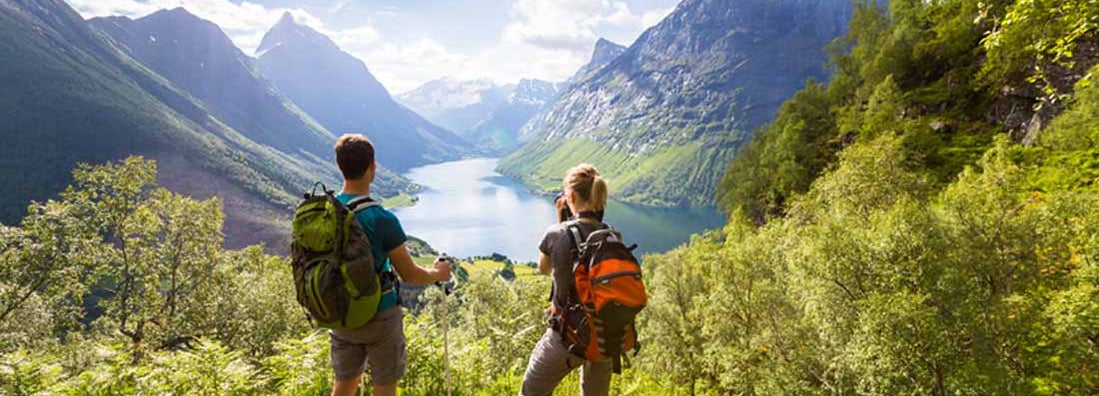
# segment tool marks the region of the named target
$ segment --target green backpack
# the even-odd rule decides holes
[[[292,269],[298,302],[305,308],[309,317],[319,327],[341,330],[355,329],[367,323],[376,313],[382,293],[380,276],[375,267],[371,243],[356,215],[359,211],[379,204],[367,197],[356,198],[344,206],[323,184],[318,183],[324,191],[318,196],[315,188],[296,209],[292,226]]]

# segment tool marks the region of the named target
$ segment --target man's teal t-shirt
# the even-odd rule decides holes
[[[397,217],[392,213],[380,206],[372,206],[358,212],[357,217],[364,228],[372,245],[376,268],[380,273],[384,271],[393,271],[387,252],[399,247],[407,241],[407,237]],[[398,297],[394,288],[381,297],[379,304],[378,312],[388,309],[397,305]],[[341,202],[345,204],[361,196],[345,193],[340,193],[335,197]],[[390,287],[387,281],[383,281],[383,289]]]

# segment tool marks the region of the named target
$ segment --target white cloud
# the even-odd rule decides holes
[[[469,54],[450,51],[443,45],[431,39],[422,38],[410,44],[379,43],[379,45],[352,48],[341,45],[342,49],[363,60],[378,79],[395,95],[414,89],[425,82],[438,78],[450,77],[462,80],[489,79],[501,83],[512,83],[521,78],[538,78],[553,81],[563,80],[580,65],[587,61],[586,57],[577,57],[571,51],[524,47],[506,43]]]
[[[376,46],[349,47],[341,44],[341,48],[364,61],[378,80],[394,94],[405,92],[431,79],[447,75],[463,78],[471,77],[463,72],[475,69],[473,60],[467,55],[450,52],[442,45],[432,39],[422,38],[410,44],[382,43]]]
[[[320,18],[301,8],[268,7],[247,1],[236,4],[229,0],[68,0],[85,17],[120,15],[138,18],[161,9],[181,7],[220,26],[245,53],[252,54],[267,30],[287,11],[291,12],[297,21],[311,27],[332,38],[342,49],[363,60],[378,79],[394,93],[404,92],[430,80],[446,76],[462,79],[487,78],[501,83],[514,82],[520,78],[537,78],[553,81],[562,81],[588,60],[592,46],[603,29],[612,29],[632,38],[670,13],[673,8],[636,12],[621,0],[514,0],[511,6],[511,20],[500,33],[500,38],[494,45],[466,52],[455,52],[430,37],[423,37],[406,42],[392,42],[368,22],[358,27],[337,29],[327,26]],[[330,12],[348,9],[349,0],[340,0],[320,12]],[[394,14],[398,11],[386,8],[385,12]]]
[[[602,27],[610,27],[629,30],[637,33],[657,22],[669,13],[671,9],[654,11],[638,14],[633,12],[626,2],[619,0],[516,0],[511,11],[517,19],[505,27],[502,37],[505,41],[554,49],[563,49],[581,52],[587,51],[598,37],[596,31]]]
[[[344,10],[351,4],[351,0],[340,0],[333,3],[328,10],[329,13],[335,13],[340,12]]]
[[[373,48],[375,43],[379,42],[381,36],[379,32],[371,26],[362,26],[348,29],[336,30],[313,26],[315,29],[331,38],[340,48],[350,53],[361,53],[369,50]]]
[[[665,8],[649,11],[641,15],[640,20],[640,25],[646,28],[653,26],[658,23],[670,14],[675,10],[674,6]]]

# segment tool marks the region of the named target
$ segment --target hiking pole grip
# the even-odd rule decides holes
[[[443,289],[444,295],[448,296],[452,294],[453,290],[452,288],[453,282],[451,281],[444,282],[438,281],[433,284]],[[455,266],[455,262],[448,256],[444,253],[437,258],[437,261],[443,261],[449,264],[452,272],[451,277],[453,277],[453,271]]]

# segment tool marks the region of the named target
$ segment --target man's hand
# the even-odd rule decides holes
[[[415,264],[405,245],[403,244],[398,247],[388,252],[389,259],[395,269],[403,282],[414,285],[428,285],[435,282],[444,282],[450,279],[450,267],[447,261],[436,260],[433,268],[422,267]]]
[[[434,274],[436,282],[445,282],[450,280],[451,274],[451,264],[449,259],[439,258],[434,262]]]

